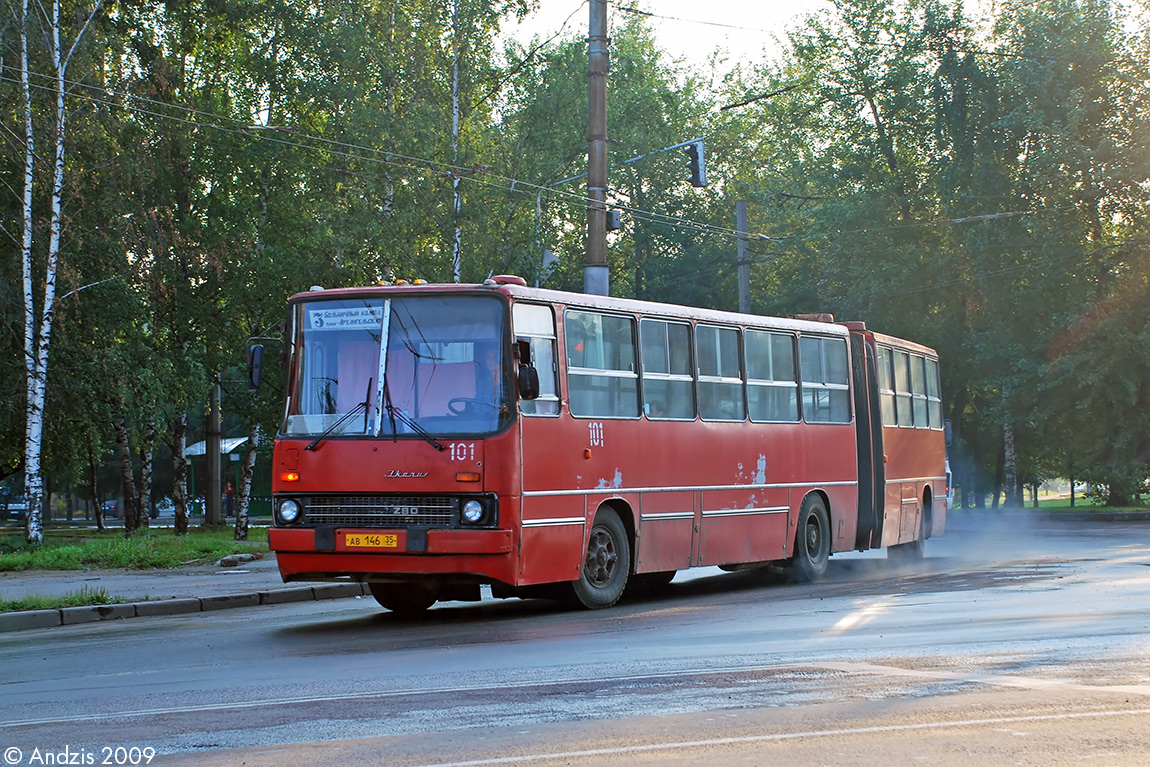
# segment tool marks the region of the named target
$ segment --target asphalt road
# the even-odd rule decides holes
[[[151,764],[345,765],[703,765],[1037,764],[1145,765],[1150,757],[1150,523],[1056,524],[1018,516],[992,523],[955,515],[951,532],[928,543],[928,558],[917,568],[898,570],[879,554],[835,556],[829,581],[799,586],[771,573],[683,572],[663,595],[598,612],[565,612],[546,602],[512,600],[438,606],[419,620],[402,620],[362,598],[76,626],[0,635],[0,746],[7,764],[43,764],[48,752],[89,764]]]

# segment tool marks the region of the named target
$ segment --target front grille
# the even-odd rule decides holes
[[[311,498],[307,505],[305,523],[317,525],[332,525],[362,527],[451,526],[455,518],[455,498],[448,496],[324,496]]]

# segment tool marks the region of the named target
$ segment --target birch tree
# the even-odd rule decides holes
[[[28,541],[37,545],[43,542],[43,517],[44,499],[41,460],[49,351],[56,296],[56,279],[59,266],[65,169],[67,69],[83,37],[99,10],[102,0],[98,0],[66,53],[61,45],[60,0],[53,0],[49,11],[41,6],[55,82],[54,156],[47,252],[43,299],[37,316],[34,297],[33,238],[33,189],[35,174],[35,147],[29,59],[29,0],[22,0],[20,15],[21,84],[25,134],[22,255],[24,295],[24,351],[27,387],[25,442],[25,481],[28,510],[25,533]]]

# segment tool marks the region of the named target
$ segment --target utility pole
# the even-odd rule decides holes
[[[747,208],[745,201],[739,200],[736,204],[737,221],[736,226],[738,235],[737,244],[738,286],[738,302],[739,312],[750,313],[750,297],[749,282],[750,276],[748,252],[748,231]]]
[[[588,58],[589,62],[588,77],[589,110],[588,123],[588,170],[587,258],[584,273],[584,292],[593,295],[609,295],[609,276],[606,257],[606,205],[608,154],[607,129],[607,83],[609,67],[609,39],[607,35],[607,0],[589,0],[590,13]]]

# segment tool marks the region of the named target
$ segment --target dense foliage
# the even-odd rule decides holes
[[[735,201],[749,202],[752,310],[766,314],[825,311],[933,346],[941,352],[944,394],[958,438],[953,453],[956,475],[972,500],[1060,475],[1104,484],[1113,503],[1129,503],[1150,471],[1150,112],[1150,30],[1105,0],[1010,0],[996,4],[992,26],[975,26],[957,0],[835,0],[791,32],[781,51],[722,73],[689,70],[659,48],[640,14],[613,10],[609,121],[613,163],[650,154],[611,171],[611,200],[626,213],[608,246],[612,293],[727,309],[737,308]],[[581,20],[556,39],[496,49],[498,25],[530,9],[529,0],[186,0],[164,3],[121,0],[102,3],[68,70],[69,140],[59,287],[49,375],[44,467],[51,489],[90,495],[120,428],[135,458],[167,442],[188,416],[196,429],[213,380],[222,382],[231,434],[274,433],[278,412],[276,385],[248,394],[240,372],[247,338],[275,332],[286,296],[314,284],[349,285],[399,277],[451,281],[457,241],[463,282],[507,271],[570,290],[581,287],[585,203],[580,180],[551,186],[585,170],[586,59]],[[23,133],[15,0],[5,0],[0,27],[0,120],[3,124],[0,273],[0,480],[22,471],[24,306],[19,286]],[[34,14],[29,37],[35,126],[48,136],[54,119],[49,58]],[[656,151],[699,136],[707,141],[709,188],[688,186],[683,153]],[[37,156],[35,256],[43,266],[50,158]],[[94,2],[65,2],[62,31],[73,40]],[[559,261],[543,269],[545,249]]]

